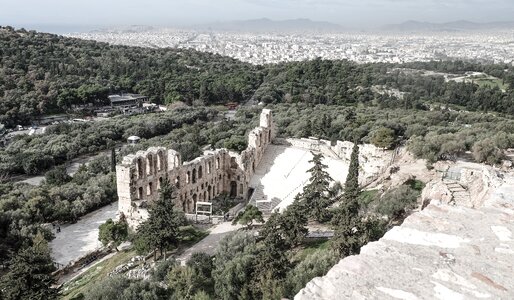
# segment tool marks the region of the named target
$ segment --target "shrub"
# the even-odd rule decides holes
[[[406,211],[415,207],[419,195],[419,191],[413,189],[407,185],[403,185],[396,188],[385,193],[380,199],[375,209],[377,213],[387,216],[390,219],[395,219],[402,216]]]

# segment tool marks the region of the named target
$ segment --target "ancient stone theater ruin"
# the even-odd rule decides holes
[[[248,198],[249,182],[267,147],[275,137],[275,131],[271,110],[263,109],[260,118],[260,125],[249,134],[247,149],[239,154],[225,149],[218,149],[210,151],[205,151],[203,155],[189,162],[182,162],[180,154],[174,150],[161,147],[153,147],[145,151],[140,151],[135,154],[124,157],[122,162],[116,169],[119,200],[119,211],[125,215],[131,226],[137,226],[147,215],[146,205],[151,201],[157,199],[159,195],[158,191],[163,180],[167,177],[176,186],[176,205],[181,208],[187,213],[195,213],[198,203],[210,203],[214,198],[222,193],[227,193],[232,197]]]
[[[209,213],[205,208],[212,204],[213,199],[224,192],[231,197],[240,199],[242,204],[249,203],[259,208],[264,214],[285,209],[308,181],[310,176],[307,171],[311,166],[312,152],[322,153],[330,175],[336,182],[343,183],[346,177],[353,143],[338,141],[334,143],[325,140],[313,139],[276,138],[276,130],[271,112],[268,108],[261,112],[259,126],[249,133],[247,150],[237,153],[225,149],[208,150],[200,157],[188,162],[182,162],[180,154],[174,150],[161,147],[155,147],[126,156],[117,168],[117,184],[119,200],[119,211],[125,215],[131,226],[135,227],[147,217],[147,203],[158,198],[160,185],[166,177],[176,186],[176,206],[182,209],[186,214]],[[395,155],[394,151],[386,151],[371,145],[360,145],[361,183],[372,181],[389,166]]]

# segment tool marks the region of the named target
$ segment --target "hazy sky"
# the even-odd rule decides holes
[[[328,21],[352,27],[367,27],[392,23],[398,23],[408,20],[443,22],[463,19],[480,22],[497,21],[514,21],[514,0],[0,0],[0,25],[19,25],[52,24],[103,26],[108,25],[186,25],[216,21],[237,20],[265,17],[275,19],[306,18],[322,21]]]

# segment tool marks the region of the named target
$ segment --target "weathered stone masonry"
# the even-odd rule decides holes
[[[187,213],[195,213],[196,202],[212,202],[212,199],[222,193],[228,193],[230,197],[248,199],[249,183],[261,159],[266,148],[274,138],[276,133],[270,109],[263,109],[260,118],[260,126],[251,131],[248,138],[248,148],[239,154],[223,149],[205,151],[203,155],[189,162],[182,163],[180,154],[174,150],[161,147],[154,147],[124,157],[122,163],[116,167],[118,198],[119,196],[119,212],[124,214],[132,227],[137,227],[147,216],[146,208],[149,201],[156,200],[159,196],[158,191],[163,180],[167,177],[176,187],[176,201],[175,205]]]

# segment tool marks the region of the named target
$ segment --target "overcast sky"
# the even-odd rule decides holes
[[[38,24],[103,26],[110,25],[187,25],[217,21],[238,20],[267,17],[273,19],[308,18],[320,21],[328,21],[351,27],[368,27],[411,20],[441,22],[465,19],[478,22],[501,21],[514,21],[514,0],[0,0],[0,25],[33,25]]]

